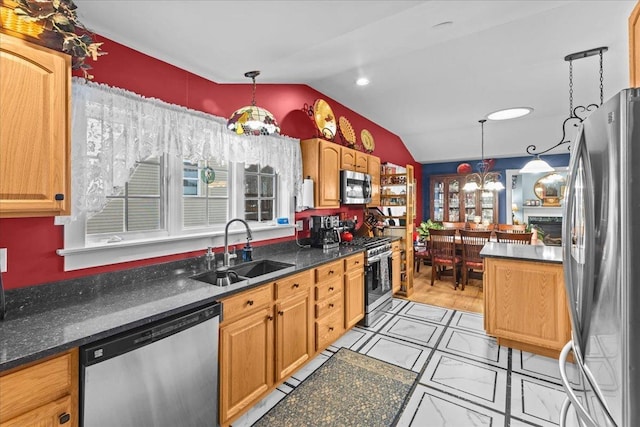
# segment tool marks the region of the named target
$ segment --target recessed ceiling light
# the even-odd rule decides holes
[[[370,82],[371,81],[367,78],[365,77],[361,77],[356,80],[356,84],[359,86],[365,86],[369,84]]]
[[[519,107],[515,108],[512,108],[500,110],[491,113],[487,115],[487,119],[492,120],[505,120],[512,119],[524,116],[531,113],[533,110],[533,108],[527,107]]]

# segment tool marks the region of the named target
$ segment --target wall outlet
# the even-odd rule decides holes
[[[0,248],[0,272],[7,272],[7,248]]]
[[[303,222],[303,220],[297,220],[296,223],[296,228],[298,231],[302,231],[304,227]]]

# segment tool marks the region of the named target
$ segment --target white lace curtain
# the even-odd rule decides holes
[[[226,129],[226,119],[138,95],[132,92],[74,78],[72,100],[72,220],[84,212],[89,217],[103,209],[109,196],[117,193],[128,180],[137,162],[164,154],[173,155],[191,162],[202,160],[215,160],[224,164],[230,161],[273,166],[279,175],[284,187],[292,189],[297,200],[301,202],[302,174],[302,162],[299,140],[279,135],[263,136],[238,135]]]

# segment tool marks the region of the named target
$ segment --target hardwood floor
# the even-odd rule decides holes
[[[478,279],[469,279],[469,284],[465,286],[465,290],[463,292],[460,287],[454,291],[452,278],[449,276],[442,277],[442,280],[435,280],[433,287],[430,285],[431,275],[431,267],[427,265],[422,265],[419,272],[414,273],[414,293],[408,300],[454,309],[479,313],[483,313],[483,297],[482,280]]]

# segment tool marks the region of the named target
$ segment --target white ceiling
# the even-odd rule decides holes
[[[76,0],[80,20],[90,29],[109,38],[218,83],[250,83],[243,73],[249,70],[262,70],[257,83],[305,83],[398,135],[418,162],[428,163],[480,158],[480,120],[493,111],[507,107],[530,106],[535,113],[520,119],[485,123],[485,158],[522,156],[530,143],[546,149],[561,139],[561,123],[568,115],[568,63],[563,58],[568,54],[602,46],[610,48],[604,55],[604,100],[629,84],[627,20],[636,1],[503,1],[383,1],[272,0],[250,1],[160,1]],[[574,105],[599,103],[598,56],[574,61]],[[358,87],[353,83],[361,74],[372,80],[368,87]],[[451,25],[433,27],[445,21],[454,21]]]

